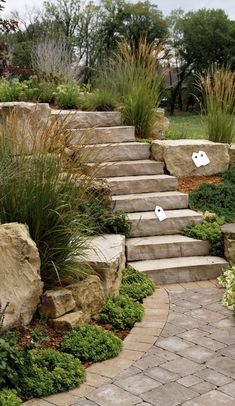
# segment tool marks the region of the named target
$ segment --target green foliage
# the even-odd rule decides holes
[[[64,335],[62,340],[61,347],[62,351],[70,353],[79,358],[83,361],[92,361],[97,362],[101,361],[117,356],[120,351],[122,347],[122,341],[111,332],[103,329],[99,326],[94,326],[86,324],[80,324],[79,326]]]
[[[49,340],[49,336],[45,333],[43,331],[41,327],[42,326],[36,326],[35,328],[30,330],[33,343],[35,348],[37,347],[41,347],[43,342]]]
[[[216,185],[212,184],[203,184],[199,186],[199,188],[191,192],[189,196],[189,207],[194,210],[202,211],[203,212],[207,211],[215,213],[219,216],[223,216],[226,222],[233,222],[235,218],[235,185],[226,181],[227,182]]]
[[[6,80],[5,78],[1,78],[0,81],[0,101],[2,102],[6,102],[17,101],[21,100],[22,90],[23,90],[23,86],[19,81],[18,79],[14,79],[11,81]]]
[[[221,177],[223,181],[224,182],[235,186],[235,166],[234,166],[230,168],[225,172],[221,175]]]
[[[225,291],[223,297],[223,304],[233,310],[233,314],[235,317],[235,265],[228,267],[218,279],[220,283],[225,289]]]
[[[11,101],[15,101],[52,102],[54,97],[54,92],[56,89],[56,85],[52,82],[40,81],[38,77],[34,75],[35,76],[31,76],[28,80],[21,82],[17,79],[13,79],[11,82],[3,78],[0,81],[0,101],[5,102]]]
[[[12,389],[4,388],[1,390],[0,391],[0,406],[19,406],[23,403],[22,401],[17,394],[17,391]]]
[[[12,342],[8,342],[4,337],[0,337],[0,388],[5,386],[10,387],[18,387],[20,378],[26,371],[26,363],[28,358],[26,352],[12,345]]]
[[[107,300],[101,313],[99,320],[103,323],[110,323],[114,327],[119,329],[123,329],[127,327],[132,327],[137,321],[141,321],[143,317],[144,311],[143,305],[139,303],[133,299],[127,296],[123,295],[117,296],[110,296]]]
[[[72,356],[72,355],[59,352],[52,349],[48,349],[44,350],[34,350],[30,351],[30,354],[32,362],[32,367],[27,376],[22,378],[20,384],[20,388],[23,394],[32,397],[40,397],[72,389],[80,385],[85,379],[85,370],[80,361]]]
[[[224,224],[224,217],[212,216],[207,218],[200,224],[187,227],[183,230],[183,234],[189,237],[204,240],[208,240],[210,243],[210,254],[218,256],[224,256],[224,249],[223,234],[221,230],[221,225]]]
[[[120,294],[122,295],[126,295],[134,299],[139,301],[148,296],[153,294],[155,287],[154,283],[145,275],[144,274],[137,271],[130,267],[127,268],[122,271],[122,282],[120,290]]]
[[[83,96],[82,105],[85,110],[92,111],[111,111],[115,110],[116,107],[117,109],[117,101],[113,94],[107,89],[97,89],[96,91],[90,94],[88,93]]]
[[[7,150],[7,146],[2,144],[0,148],[0,167],[2,176],[0,183],[0,215],[1,223],[17,222],[28,225],[31,237],[36,243],[39,250],[41,261],[41,276],[46,287],[50,286],[54,287],[60,281],[69,279],[72,273],[75,278],[81,272],[87,272],[86,262],[77,265],[75,274],[72,264],[75,257],[79,256],[84,258],[84,254],[88,242],[80,235],[85,226],[86,219],[79,215],[77,208],[83,197],[84,191],[87,187],[88,178],[85,180],[79,179],[68,169],[67,173],[61,180],[61,175],[64,171],[63,163],[59,155],[33,152],[30,159],[26,156],[11,156]]]
[[[235,73],[223,67],[219,69],[214,66],[207,71],[206,75],[201,75],[199,78],[199,86],[204,99],[204,108],[207,115],[207,121],[209,140],[216,142],[232,143],[235,133],[235,120],[234,122],[235,107],[234,103],[235,97]]]
[[[103,229],[103,231],[108,233],[121,234],[125,235],[127,238],[130,234],[131,228],[131,223],[128,218],[128,215],[122,210],[116,210],[109,216],[104,224]]]
[[[81,102],[80,92],[80,88],[78,87],[76,83],[70,83],[59,85],[57,88],[54,94],[56,106],[62,109],[73,109],[78,108]]]

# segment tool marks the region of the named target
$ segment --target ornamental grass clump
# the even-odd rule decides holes
[[[153,130],[157,119],[156,113],[164,93],[163,77],[159,73],[159,67],[160,55],[162,51],[162,45],[154,42],[149,45],[145,39],[140,39],[137,49],[132,43],[131,47],[126,41],[119,42],[117,51],[109,61],[108,65],[100,75],[97,84],[98,88],[105,89],[119,101],[123,124],[128,125],[135,126],[136,136],[141,137],[149,136]]]
[[[97,362],[109,359],[114,357],[118,355],[122,348],[122,341],[111,332],[105,330],[99,326],[94,326],[87,324],[80,324],[80,325],[64,335],[62,340],[61,347],[62,351],[69,353],[73,355],[83,361],[92,361]]]
[[[200,75],[198,81],[198,85],[203,97],[203,110],[207,117],[207,125],[209,140],[216,142],[232,143],[235,135],[235,121],[234,117],[235,113],[235,72],[225,67],[219,68],[212,66],[206,73],[205,75]]]

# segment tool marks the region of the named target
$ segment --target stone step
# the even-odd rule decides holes
[[[173,210],[165,211],[168,218],[160,222],[156,216],[154,211],[148,212],[143,212],[129,213],[128,217],[131,222],[132,227],[130,237],[150,236],[163,235],[168,235],[179,234],[183,228],[195,224],[201,223],[203,220],[203,216],[197,212],[187,209],[183,209],[181,210]]]
[[[117,210],[121,209],[127,212],[133,212],[154,211],[156,205],[163,207],[164,210],[183,209],[188,208],[188,194],[183,193],[176,191],[172,191],[168,192],[162,192],[144,193],[138,194],[118,195],[112,196],[113,209]]]
[[[128,176],[122,177],[106,178],[111,190],[111,194],[115,195],[135,193],[140,194],[138,193],[157,192],[168,191],[172,191],[177,189],[177,178],[167,175],[144,175],[140,176]]]
[[[88,145],[83,148],[82,154],[82,158],[83,162],[108,162],[125,161],[129,160],[133,161],[138,160],[145,160],[149,158],[150,151],[150,147],[148,143],[132,142],[124,142],[126,143],[108,144],[104,144]]]
[[[52,118],[61,121],[65,127],[65,128],[70,129],[86,128],[105,127],[112,127],[121,126],[121,113],[116,111],[112,112],[93,112],[81,111],[52,109],[51,112]]]
[[[70,145],[74,145],[82,143],[85,144],[97,144],[112,143],[131,142],[135,142],[135,128],[132,126],[117,126],[113,127],[102,127],[82,129],[72,129],[68,130],[70,137]]]
[[[126,242],[127,260],[130,261],[146,260],[179,257],[198,256],[209,255],[209,249],[210,245],[208,241],[198,240],[179,234],[180,235],[167,235],[133,238],[127,239]]]
[[[106,163],[102,163],[97,167],[96,174],[97,177],[115,177],[143,175],[164,174],[164,164],[161,162],[154,161],[147,159],[148,160],[124,161],[112,162]],[[85,165],[89,166],[96,165],[93,163],[88,163]]]
[[[224,268],[228,265],[227,261],[222,258],[213,256],[193,256],[191,257],[170,258],[164,259],[149,260],[129,262],[129,264],[135,269],[148,275],[151,279],[160,284],[197,281],[198,280],[216,279],[221,273]]]

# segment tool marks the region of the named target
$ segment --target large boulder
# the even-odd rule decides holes
[[[232,144],[229,150],[230,161],[230,165],[233,166],[235,166],[235,143],[233,144]]]
[[[39,302],[42,292],[43,284],[40,277],[40,260],[38,250],[35,243],[30,237],[28,229],[25,225],[16,223],[0,224],[0,300],[3,307],[9,302],[6,312],[4,322],[4,328],[10,328],[16,326],[24,326],[30,323]]]
[[[5,102],[0,104],[0,128],[5,137],[13,141],[17,152],[31,153],[36,148],[40,151],[45,143],[44,137],[48,137],[47,130],[51,122],[51,110],[48,103],[12,102]]]
[[[93,238],[90,245],[91,247],[89,251],[86,256],[86,260],[97,273],[100,276],[104,291],[105,295],[106,296],[119,293],[122,275],[122,271],[125,267],[126,258],[125,257],[125,237],[122,235],[104,235]]]
[[[224,249],[225,257],[231,265],[235,265],[235,223],[230,223],[232,224],[226,224],[221,227],[222,231],[224,234]]]
[[[151,133],[151,136],[155,139],[161,140],[165,138],[165,134],[170,124],[170,122],[168,118],[164,116],[164,111],[158,111],[156,117],[156,122],[154,128]]]
[[[229,144],[220,143],[216,143],[206,140],[201,140],[182,139],[178,140],[161,140],[152,142],[151,153],[153,158],[157,161],[161,161],[165,162],[166,168],[170,174],[178,177],[187,176],[209,176],[224,172],[229,168]],[[197,168],[192,159],[193,152],[198,152],[203,150],[207,155],[210,161],[208,165]]]

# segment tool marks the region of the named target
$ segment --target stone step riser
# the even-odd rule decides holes
[[[143,160],[139,161],[122,161],[109,163],[101,165],[97,168],[96,177],[117,177],[127,176],[150,175],[159,175],[164,173],[164,166],[162,162],[157,162],[149,160]],[[87,164],[89,166],[93,164]]]
[[[139,160],[144,160],[149,159],[149,145],[147,144],[133,142],[131,143],[109,144],[86,145],[82,152],[82,161],[86,163],[87,162],[109,162],[124,161],[128,160],[132,161]]]
[[[206,241],[195,240],[190,242],[180,242],[172,243],[170,240],[169,243],[149,244],[144,244],[136,246],[127,246],[126,250],[127,252],[127,261],[151,260],[158,259],[183,257],[196,256],[202,256],[209,255],[209,243]]]
[[[70,140],[70,145],[85,144],[85,145],[102,144],[114,143],[131,142],[135,142],[135,131],[134,127],[99,127],[101,128],[77,129],[73,129],[67,130],[68,135]]]
[[[148,277],[158,284],[162,284],[179,283],[199,281],[214,279],[218,277],[226,266],[226,263],[222,264],[216,264],[202,265],[194,265],[192,264],[188,266],[171,269],[159,269],[155,270],[145,271],[144,272]],[[134,268],[138,270],[138,267],[135,266],[135,263],[130,262],[129,265],[133,266]]]
[[[124,196],[126,195],[122,195],[122,199],[116,199],[116,196],[113,196],[112,199],[113,209],[116,210],[122,209],[128,213],[135,212],[153,211],[157,204],[165,209],[163,210],[186,209],[188,206],[188,194],[176,194],[175,196],[173,191],[172,195],[166,196],[160,196],[160,192],[158,196],[148,196],[143,194],[143,196],[139,198],[135,197],[135,194],[131,199]]]
[[[161,222],[157,219],[147,219],[131,220],[131,226],[132,226],[130,235],[131,237],[163,235],[169,235],[178,234],[186,227],[196,224],[201,223],[203,220],[202,216],[186,216],[184,217],[172,218],[168,218]]]
[[[134,193],[162,192],[167,191],[175,191],[177,188],[177,178],[165,176],[164,179],[160,178],[153,178],[137,179],[136,180],[134,176],[132,179],[126,180],[125,179],[117,181],[116,180],[108,179],[108,181],[111,191],[111,195],[118,195],[122,194],[122,195]]]

